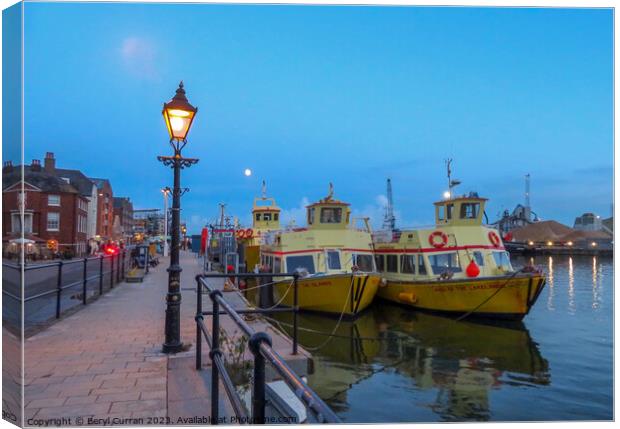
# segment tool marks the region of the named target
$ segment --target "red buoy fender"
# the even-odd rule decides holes
[[[447,245],[448,241],[448,237],[444,232],[440,231],[433,231],[429,236],[429,244],[436,248],[441,248]]]
[[[490,231],[488,234],[488,236],[489,240],[494,247],[499,247],[501,243],[501,241],[498,235],[494,231]]]
[[[253,230],[250,228],[248,228],[245,232],[245,238],[251,239],[253,236]]]

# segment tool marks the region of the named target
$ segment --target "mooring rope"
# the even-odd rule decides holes
[[[456,321],[460,321],[465,318],[469,316],[481,307],[501,291],[516,275],[522,271],[523,270],[516,270],[510,277],[492,294],[472,310],[457,318]]]

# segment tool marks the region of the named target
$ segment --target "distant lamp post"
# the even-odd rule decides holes
[[[167,257],[169,252],[168,251],[168,197],[172,190],[168,187],[166,187],[161,190],[163,194],[164,200],[164,236],[163,257]]]
[[[180,338],[180,307],[181,303],[180,282],[180,274],[182,270],[179,261],[180,231],[180,196],[189,190],[187,188],[181,189],[180,180],[180,170],[199,162],[194,158],[183,158],[180,153],[187,143],[187,137],[196,113],[198,109],[190,104],[186,97],[183,82],[181,82],[172,100],[163,106],[163,114],[169,134],[171,146],[174,152],[173,156],[158,156],[158,160],[166,166],[172,167],[174,173],[172,213],[170,261],[168,284],[168,292],[166,298],[165,339],[163,346],[163,353],[176,353],[182,351],[184,347]]]

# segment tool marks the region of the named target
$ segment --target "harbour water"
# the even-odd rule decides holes
[[[378,300],[355,321],[342,321],[309,314],[300,315],[300,343],[313,353],[315,370],[309,381],[311,386],[346,422],[518,421],[583,420],[611,420],[613,416],[613,258],[590,257],[547,256],[534,258],[534,263],[543,266],[549,280],[537,303],[523,322],[482,322],[467,319],[459,322],[446,317],[419,312]],[[282,329],[289,330],[290,315],[279,314]],[[524,266],[526,259],[513,258],[514,267]],[[335,333],[332,338],[313,332]]]

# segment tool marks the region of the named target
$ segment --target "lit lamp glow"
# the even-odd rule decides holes
[[[596,247],[597,245],[597,243],[595,242],[593,242],[591,243],[592,247]]]
[[[183,82],[181,82],[177,90],[175,95],[170,102],[164,104],[162,113],[166,123],[171,140],[184,141],[191,127],[197,108],[191,105],[188,101],[185,95],[185,91],[183,87]]]
[[[573,246],[573,242],[572,241],[568,241],[566,244],[569,246]]]
[[[531,246],[535,244],[534,243],[533,241],[529,241],[528,244],[529,245]]]
[[[553,244],[553,242],[552,241],[548,241],[547,244],[548,246],[552,246]]]

